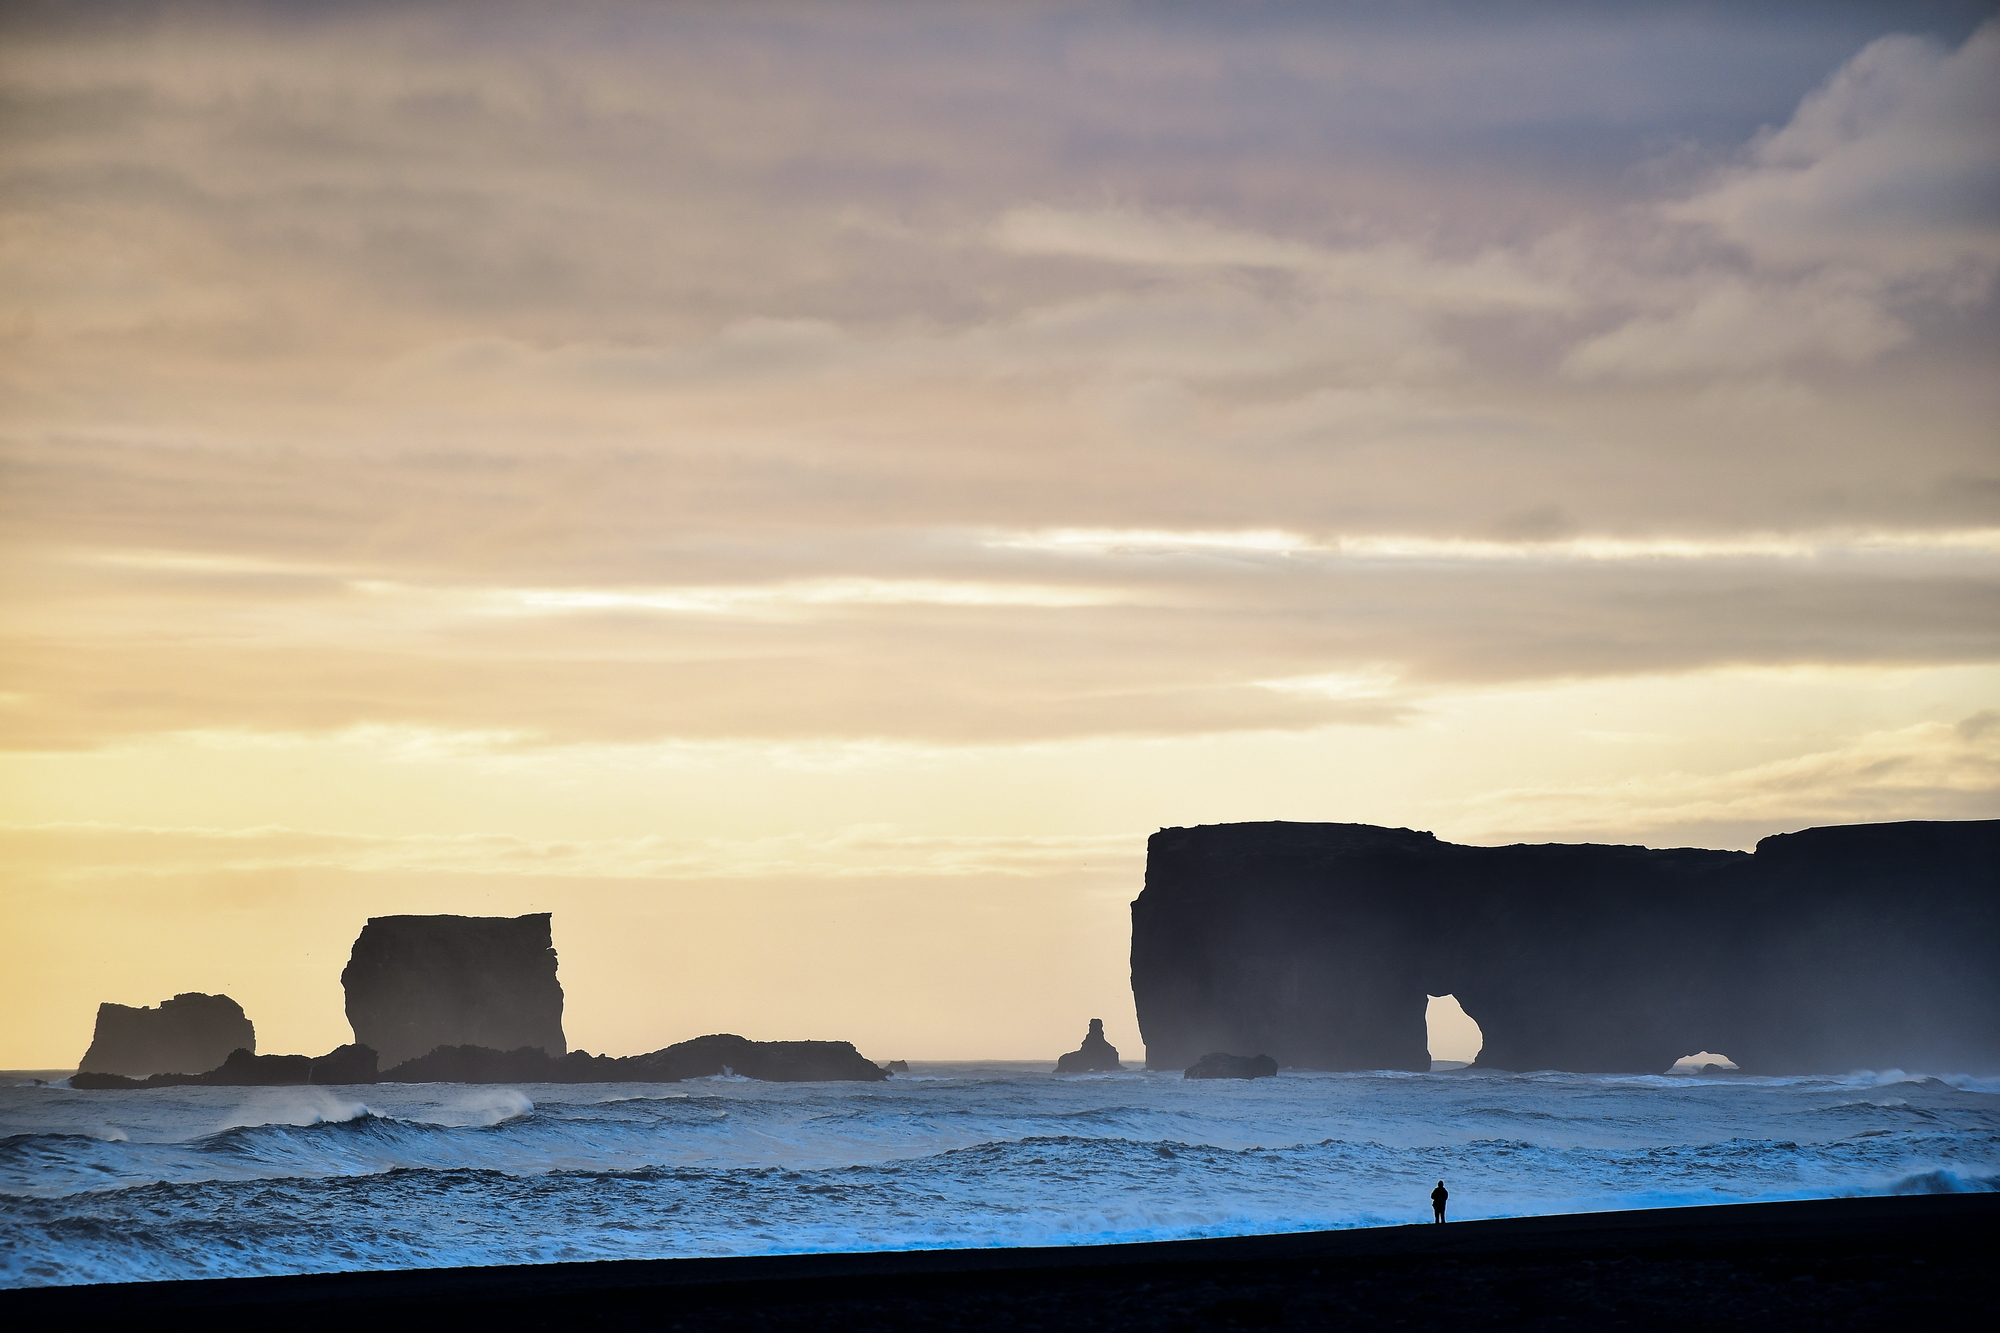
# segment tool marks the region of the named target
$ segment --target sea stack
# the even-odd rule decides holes
[[[1180,1070],[1211,1051],[1261,1051],[1289,1068],[1427,1070],[1426,997],[1452,994],[1483,1032],[1480,1068],[1661,1073],[1692,1052],[1724,1054],[1747,1074],[1841,1073],[1856,1069],[1980,1071],[2000,1067],[2000,820],[1832,826],[1762,839],[1754,853],[1596,845],[1456,846],[1419,831],[1349,824],[1260,823],[1164,829],[1150,839],[1145,888],[1133,905],[1132,986],[1149,1068]]]
[[[1055,1072],[1059,1074],[1120,1071],[1123,1067],[1117,1050],[1104,1036],[1103,1020],[1094,1018],[1089,1021],[1089,1029],[1079,1049],[1060,1056]]]
[[[255,1053],[255,1028],[238,1003],[225,994],[181,993],[153,1008],[104,1003],[99,1008],[92,1042],[79,1064],[80,1071],[144,1078],[156,1074],[194,1074],[219,1067],[238,1048]]]
[[[514,917],[396,916],[370,918],[356,940],[342,980],[355,1043],[374,1049],[384,1070],[444,1046],[478,1046],[506,1052],[529,1046],[558,1057],[568,1052],[562,1027],[563,991],[557,979],[557,955],[552,946],[550,913]]]

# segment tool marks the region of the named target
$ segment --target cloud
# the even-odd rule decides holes
[[[1579,375],[1671,375],[1737,373],[1809,359],[1828,359],[1852,365],[1871,359],[1909,339],[1909,327],[1885,309],[1875,288],[1840,280],[1810,280],[1787,285],[1722,276],[1700,286],[1683,307],[1665,315],[1639,317],[1578,346],[1565,358],[1565,369]]]
[[[1841,558],[1895,552],[2000,554],[2000,528],[1963,531],[1751,534],[1709,539],[1584,537],[1530,538],[1509,541],[1393,535],[1343,536],[1319,543],[1303,535],[1272,530],[1243,532],[1075,530],[997,535],[988,542],[996,548],[1127,555],[1208,553],[1458,563],[1505,562],[1509,563],[1689,560]],[[1537,527],[1547,523],[1542,515],[1529,515]]]
[[[1123,210],[1085,213],[1045,207],[1011,209],[994,225],[994,239],[1005,249],[1021,254],[1052,255],[1167,268],[1241,268],[1285,271],[1308,281],[1317,296],[1366,299],[1406,308],[1457,310],[1569,311],[1583,305],[1578,292],[1528,269],[1517,254],[1492,248],[1466,260],[1442,259],[1409,242],[1386,241],[1364,246],[1334,249],[1226,227],[1197,218]]]
[[[2000,730],[1930,722],[1858,735],[1836,747],[1719,773],[1679,772],[1597,784],[1495,791],[1470,803],[1464,828],[1476,837],[1480,829],[1505,829],[1517,837],[1551,836],[1566,840],[1611,837],[1660,845],[1729,845],[1773,831],[1823,824],[1900,820],[1991,818],[2000,798]]]
[[[84,557],[25,563],[12,640],[0,645],[11,694],[0,706],[0,735],[11,749],[65,749],[151,732],[242,729],[322,733],[380,724],[501,735],[514,745],[652,741],[671,737],[872,739],[984,745],[1101,735],[1157,736],[1401,723],[1443,686],[1760,664],[1982,662],[1995,656],[1997,538],[1992,530],[1639,540],[1584,537],[1524,542],[1386,535],[1315,539],[1281,531],[972,531],[912,534],[899,546],[821,536],[808,561],[856,567],[851,577],[743,579],[734,581],[516,585],[260,560]],[[1368,691],[1296,684],[1366,677]]]
[[[1755,142],[1744,165],[1727,172],[1714,187],[1667,211],[1670,217],[1708,224],[1766,264],[1787,267],[1850,266],[1887,280],[1959,274],[1964,282],[1984,283],[2000,263],[2000,145],[1993,128],[2000,120],[2000,20],[1983,26],[1954,51],[1931,39],[1898,35],[1873,42],[1802,103],[1789,123]]]
[[[554,743],[622,736],[915,737],[964,743],[1397,723],[1442,684],[1690,670],[1727,663],[1992,661],[1996,488],[1982,310],[1939,313],[1991,259],[1981,187],[1993,28],[1950,42],[1883,37],[1881,16],[1766,24],[1713,14],[1584,23],[1371,15],[1025,10],[603,5],[558,23],[528,8],[472,24],[460,9],[174,9],[139,27],[22,18],[0,70],[17,104],[0,246],[11,259],[0,511],[9,539],[8,743],[59,749],[153,731],[408,726]],[[1641,159],[1692,134],[1729,165],[1669,192]],[[1365,699],[1270,684],[1380,676],[1393,685]]]
[[[1129,874],[1145,849],[1143,834],[1008,836],[926,835],[880,825],[854,826],[828,833],[734,840],[648,836],[583,840],[537,840],[498,834],[372,834],[276,827],[230,829],[121,826],[95,823],[0,826],[0,859],[19,873],[68,881],[125,877],[163,877],[290,870],[526,876],[566,879],[761,879],[1038,878],[1095,873]]]
[[[1574,348],[1564,360],[1565,369],[1579,375],[1678,375],[1742,371],[1819,359],[1858,365],[1904,343],[1913,335],[1903,312],[1926,299],[1972,305],[1987,293],[2000,266],[2000,116],[2000,20],[1977,29],[1955,52],[1930,39],[1890,35],[1870,44],[1802,102],[1788,124],[1760,136],[1736,165],[1694,196],[1657,210],[1667,224],[1693,224],[1750,258],[1748,272],[1713,264],[1656,297],[1662,305]]]
[[[1955,730],[1959,737],[1969,743],[1977,743],[1989,732],[2000,727],[2000,710],[1984,709],[1965,717],[1956,724]]]

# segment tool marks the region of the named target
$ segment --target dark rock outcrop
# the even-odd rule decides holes
[[[1093,1018],[1079,1049],[1059,1057],[1055,1072],[1059,1074],[1120,1071],[1123,1067],[1117,1050],[1105,1039],[1102,1019]]]
[[[371,1084],[378,1081],[379,1058],[376,1051],[364,1044],[343,1044],[325,1055],[311,1060],[308,1082],[315,1085],[354,1085]]]
[[[366,1046],[344,1045],[317,1059],[299,1055],[256,1055],[246,1049],[236,1049],[217,1068],[196,1074],[164,1073],[141,1079],[80,1071],[69,1080],[71,1088],[91,1090],[146,1088],[174,1086],[298,1086],[318,1084],[358,1084],[375,1082],[376,1055]]]
[[[509,1052],[526,1045],[559,1057],[568,1051],[562,1027],[563,998],[547,912],[512,918],[445,916],[394,916],[370,918],[357,938],[342,979],[355,1042],[375,1049],[384,1065],[394,1066],[446,1046],[474,1045]]]
[[[885,1073],[891,1074],[908,1073],[909,1069],[907,1062],[902,1060],[891,1060],[882,1067]]]
[[[1212,1052],[1204,1055],[1182,1072],[1185,1079],[1250,1079],[1276,1076],[1278,1068],[1276,1060],[1268,1055],[1241,1056],[1220,1052]]]
[[[578,1051],[555,1057],[538,1047],[526,1046],[507,1051],[471,1045],[441,1046],[424,1055],[404,1062],[380,1074],[380,1083],[421,1083],[444,1082],[482,1084],[509,1082],[564,1083],[638,1081],[619,1073],[623,1061]]]
[[[729,1073],[760,1080],[786,1082],[825,1081],[881,1081],[888,1073],[858,1053],[852,1043],[828,1041],[793,1041],[755,1042],[733,1034],[713,1034],[619,1061],[627,1070],[621,1077],[635,1081],[670,1081]]]
[[[79,1089],[124,1089],[175,1086],[244,1086],[391,1083],[551,1083],[672,1082],[727,1073],[768,1081],[881,1081],[889,1073],[859,1054],[851,1043],[821,1041],[757,1042],[726,1033],[691,1040],[638,1056],[612,1057],[573,1052],[554,1057],[540,1047],[525,1046],[506,1051],[473,1045],[443,1046],[377,1074],[377,1054],[367,1046],[345,1045],[316,1060],[301,1056],[255,1056],[245,1050],[234,1051],[218,1068],[198,1074],[162,1074],[139,1080],[111,1074],[77,1073],[69,1085]]]
[[[236,1001],[223,994],[181,993],[153,1008],[104,1003],[99,1006],[92,1042],[79,1064],[79,1071],[142,1078],[159,1073],[192,1073],[215,1068],[238,1048],[255,1051],[255,1028]]]
[[[72,1089],[91,1090],[128,1089],[162,1085],[155,1079],[164,1078],[170,1083],[187,1076],[176,1075],[154,1076],[145,1080],[135,1079],[120,1075],[98,1073],[79,1070],[66,1081]]]
[[[532,1046],[503,1051],[473,1046],[442,1047],[386,1071],[381,1082],[450,1082],[473,1083],[526,1082],[567,1083],[590,1082],[670,1082],[729,1073],[766,1081],[880,1081],[888,1073],[858,1053],[851,1043],[819,1041],[757,1042],[727,1033],[702,1037],[637,1056],[611,1057],[572,1052],[558,1058]]]
[[[1145,890],[1133,904],[1132,982],[1149,1068],[1183,1068],[1205,1051],[1261,1049],[1288,1067],[1427,1070],[1425,997],[1452,993],[1485,1034],[1479,1067],[1661,1073],[1690,1051],[1725,1052],[1746,1074],[1800,1073],[1888,1067],[1945,1072],[2000,1068],[2000,820],[1829,827],[1763,839],[1755,853],[1591,845],[1464,847],[1412,830],[1338,824],[1257,823],[1162,830],[1150,840]]]
[[[214,1086],[271,1086],[304,1085],[310,1082],[311,1058],[301,1055],[257,1055],[247,1050],[240,1049],[231,1053],[221,1066],[199,1077],[200,1084]]]

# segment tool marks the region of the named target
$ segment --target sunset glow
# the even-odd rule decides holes
[[[1979,6],[1723,7],[604,4],[23,6],[0,20],[7,194],[0,233],[5,620],[0,625],[0,839],[8,901],[1,1066],[73,1067],[99,1004],[225,991],[255,1020],[261,1050],[319,1052],[348,1039],[337,976],[362,922],[381,913],[553,913],[572,1047],[625,1055],[704,1033],[852,1040],[869,1058],[1055,1058],[1093,1016],[1138,1051],[1125,957],[1147,836],[1162,826],[1267,819],[1373,822],[1467,842],[1582,841],[1733,847],[1820,823],[2000,817],[1999,26]]]

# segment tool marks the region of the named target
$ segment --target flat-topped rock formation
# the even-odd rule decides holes
[[[563,1001],[548,912],[509,918],[448,916],[393,916],[370,918],[356,940],[342,979],[354,1042],[375,1049],[383,1066],[391,1067],[446,1046],[473,1045],[506,1052],[528,1045],[556,1057],[568,1052],[562,1025]]]
[[[1104,1035],[1103,1020],[1094,1018],[1089,1021],[1089,1028],[1078,1050],[1064,1054],[1059,1058],[1055,1072],[1060,1074],[1121,1071],[1123,1067],[1117,1050]]]
[[[255,1028],[238,1003],[225,994],[180,993],[155,1008],[104,1003],[99,1006],[92,1042],[79,1063],[79,1071],[142,1078],[161,1073],[192,1073],[213,1069],[239,1048],[255,1052]]]
[[[1182,1069],[1209,1051],[1266,1051],[1282,1065],[1326,1069],[1428,1069],[1426,997],[1452,993],[1485,1035],[1479,1067],[1659,1073],[1690,1052],[1723,1052],[1746,1073],[1842,1072],[1863,1067],[1952,1072],[2000,1068],[2000,820],[1827,827],[1763,839],[1755,853],[1579,844],[1485,848],[1450,845],[1428,833],[1350,824],[1259,823],[1164,829],[1150,840],[1145,889],[1133,904],[1132,983],[1149,1068]]]

